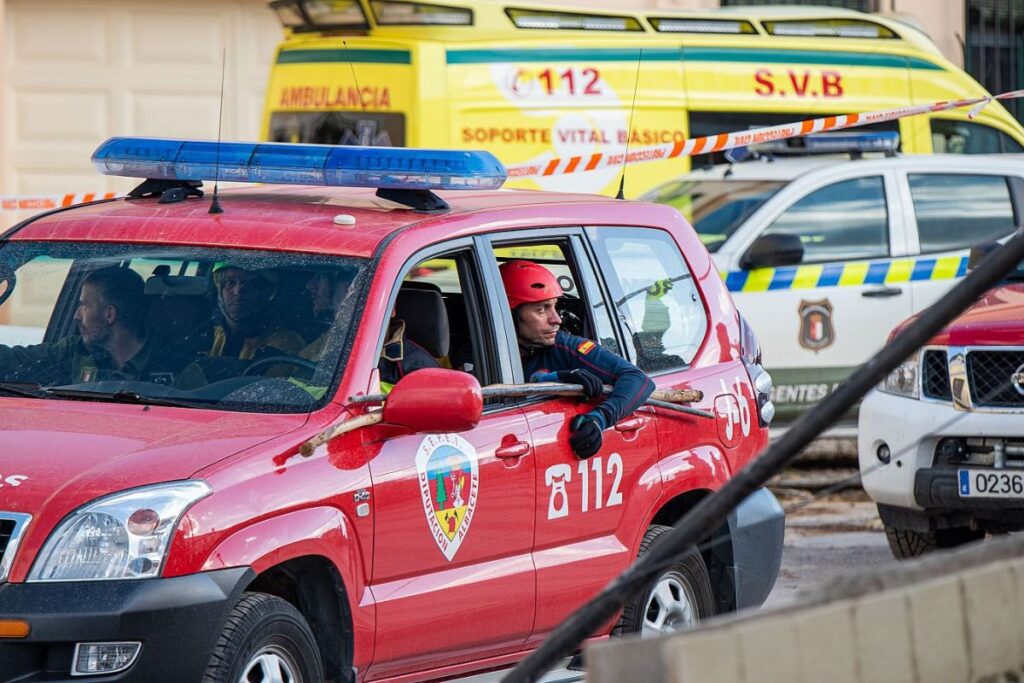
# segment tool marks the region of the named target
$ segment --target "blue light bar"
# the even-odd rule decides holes
[[[895,152],[899,145],[899,133],[894,131],[840,131],[835,132],[812,134],[801,137],[755,144],[750,147],[759,152],[802,154],[868,152]]]
[[[169,180],[217,180],[239,182],[429,190],[494,189],[501,187],[507,175],[504,166],[490,152],[305,144],[221,142],[129,137],[115,137],[103,142],[92,155],[93,165],[102,173],[109,175]]]

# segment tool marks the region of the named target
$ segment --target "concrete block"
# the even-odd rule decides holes
[[[969,654],[967,649],[964,610],[959,577],[955,574],[911,586],[907,590],[911,619],[912,646],[918,681],[931,683],[960,682],[970,680]]]
[[[636,638],[616,638],[590,646],[585,651],[586,671],[585,680],[589,683],[622,683],[628,681],[642,681],[654,683],[663,683],[666,679],[665,669],[661,654],[661,639],[642,639]]]
[[[723,628],[708,631],[670,637],[662,640],[662,658],[665,663],[667,679],[670,683],[706,683],[710,681],[717,683],[743,683],[737,652],[737,638],[731,630]]]
[[[745,683],[756,683],[772,681],[791,683],[804,683],[801,671],[797,634],[795,623],[798,612],[756,619],[734,625],[731,629],[735,634],[738,642],[740,661]]]
[[[906,590],[888,590],[883,592],[859,598],[854,605],[853,616],[860,680],[864,683],[885,681],[889,683],[916,683],[911,638],[910,614]]]
[[[809,683],[813,681],[827,681],[831,683],[858,683],[857,657],[853,623],[853,603],[849,601],[839,601],[802,611],[795,620],[798,641],[797,648],[800,659],[803,680]]]
[[[1016,581],[1011,561],[1001,561],[968,570],[959,574],[963,589],[968,648],[973,677],[997,674],[1019,667],[1022,657],[1020,633],[1017,629],[1019,615],[1015,613],[1018,599]]]

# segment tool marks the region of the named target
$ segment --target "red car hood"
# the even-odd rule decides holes
[[[59,517],[86,502],[112,492],[157,482],[185,479],[205,466],[304,425],[307,415],[277,415],[47,400],[4,398],[0,400],[0,510],[33,514]]]
[[[930,340],[928,344],[939,345],[964,346],[985,345],[989,346],[1010,345],[1016,346],[1024,344],[1024,285],[1019,283],[1000,286],[987,292],[975,303],[938,334]],[[897,331],[901,330],[911,322],[914,318],[901,324]]]

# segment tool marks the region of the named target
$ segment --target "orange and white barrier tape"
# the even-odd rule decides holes
[[[1024,89],[993,96],[941,102],[866,113],[853,113],[703,137],[686,139],[666,144],[641,148],[630,152],[600,152],[585,156],[555,157],[545,161],[507,167],[508,179],[565,175],[596,170],[608,167],[647,162],[721,151],[771,141],[889,121],[905,117],[975,105],[968,114],[970,118],[976,117],[983,107],[993,100],[1003,100],[1024,97]]]
[[[74,204],[89,202],[102,199],[110,199],[118,195],[114,192],[107,192],[103,193],[85,193],[57,195],[23,196],[0,196],[0,210],[33,210],[38,211],[70,206]]]

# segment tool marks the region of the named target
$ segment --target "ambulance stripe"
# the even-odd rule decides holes
[[[812,289],[818,287],[847,287],[961,278],[966,274],[968,256],[949,256],[945,257],[927,257],[868,262],[854,262],[846,264],[808,265],[725,272],[721,273],[728,290],[734,292],[753,292]]]

